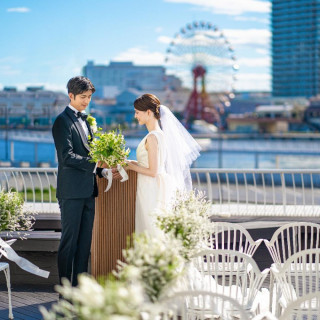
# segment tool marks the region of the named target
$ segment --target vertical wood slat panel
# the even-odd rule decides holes
[[[133,234],[135,227],[135,202],[136,196],[137,174],[132,171],[128,171],[129,180],[125,182],[121,182],[118,180],[113,181],[111,189],[107,192],[104,192],[107,186],[107,180],[97,178],[99,191],[99,195],[96,199],[95,218],[93,230],[91,253],[91,272],[94,277],[104,276],[115,269],[117,260],[122,258],[122,250],[127,247],[127,237]]]

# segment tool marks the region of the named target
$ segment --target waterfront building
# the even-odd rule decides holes
[[[310,103],[309,107],[305,110],[305,121],[315,129],[315,130],[320,131],[320,94],[319,96],[313,97],[310,99]]]
[[[145,93],[146,92],[136,89],[130,88],[124,90],[117,94],[115,98],[93,99],[90,104],[90,113],[96,117],[98,124],[105,129],[111,126],[115,127],[120,124],[126,127],[132,127],[136,129],[137,125],[134,119],[134,109],[133,104],[136,98]],[[155,94],[160,99],[161,103],[167,106],[179,117],[178,114],[182,112],[188,100],[190,92],[186,90],[173,91],[169,90],[153,90],[149,93]]]
[[[83,68],[83,74],[92,81],[96,89],[94,99],[110,98],[114,92],[114,96],[121,91],[128,89],[134,89],[146,92],[156,90],[164,90],[168,88],[172,90],[178,90],[181,86],[181,80],[174,76],[165,74],[165,68],[162,66],[137,66],[130,62],[112,62],[108,65],[95,65],[93,61],[89,61]]]
[[[227,118],[228,130],[232,132],[253,133],[282,133],[292,131],[310,131],[310,127],[304,122],[304,108],[298,107],[291,105],[263,105],[255,107],[255,112],[244,114],[232,114]]]
[[[5,87],[0,93],[0,126],[6,126],[10,128],[19,127],[24,128],[47,127],[51,127],[54,120],[59,113],[62,112],[65,107],[69,103],[69,99],[67,95],[63,93],[50,91],[46,90],[42,87],[29,87],[24,91],[19,91],[14,87]]]
[[[320,0],[290,0],[286,1],[280,0],[272,0],[272,13],[271,17],[272,33],[272,86],[273,96],[277,97],[281,96],[286,97],[309,97],[314,96],[320,93],[320,44],[319,40],[320,24],[319,9],[320,11]]]

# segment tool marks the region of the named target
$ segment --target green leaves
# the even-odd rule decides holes
[[[118,164],[125,165],[125,161],[129,155],[130,149],[125,147],[125,140],[120,130],[116,131],[106,132],[97,131],[94,138],[90,144],[90,152],[91,162],[97,163],[98,161],[106,163],[109,168],[114,167]]]

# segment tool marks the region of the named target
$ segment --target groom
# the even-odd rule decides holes
[[[93,135],[89,124],[86,119],[87,115],[84,112],[91,100],[92,95],[96,90],[89,79],[81,76],[77,76],[69,80],[67,86],[70,103],[61,114],[58,115],[53,125],[52,132],[57,153],[58,161],[57,196],[61,213],[61,222],[62,228],[61,239],[58,254],[58,267],[60,282],[62,278],[66,278],[71,281],[73,286],[77,286],[79,273],[87,272],[91,243],[95,209],[95,198],[98,194],[96,176],[94,173],[95,163],[90,162],[88,140]],[[103,177],[105,173],[102,168],[97,168],[96,172],[99,177]]]

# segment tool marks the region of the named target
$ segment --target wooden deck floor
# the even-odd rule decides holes
[[[13,311],[14,319],[19,320],[34,320],[43,319],[39,310],[39,306],[42,305],[49,309],[53,303],[57,302],[58,298],[58,294],[54,290],[53,286],[49,285],[30,285],[26,286],[18,285],[12,285],[12,299]],[[8,320],[8,300],[7,289],[5,285],[1,284],[0,287],[0,320]]]

